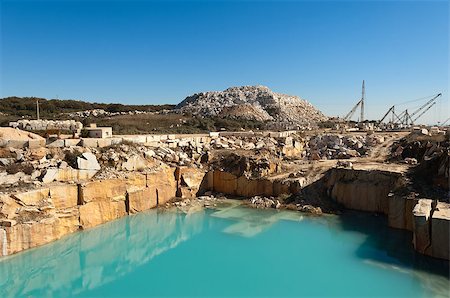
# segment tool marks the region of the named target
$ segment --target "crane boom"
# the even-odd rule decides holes
[[[443,126],[449,121],[450,121],[450,118],[448,118],[440,125]]]
[[[436,95],[415,111],[410,115],[411,119],[413,117],[422,110],[434,102],[438,97],[442,95],[441,93],[440,93]],[[427,108],[426,110],[428,110]]]
[[[424,114],[432,107],[437,103],[435,102],[434,102],[430,105],[421,113],[413,120],[412,118],[411,120],[411,124],[415,124],[413,123],[417,120]]]
[[[363,100],[361,98],[361,100],[357,102],[357,103],[352,109],[344,118],[345,121],[348,121],[353,115],[358,107],[359,107]]]
[[[381,119],[380,121],[379,119],[379,123],[383,122],[385,118],[389,115],[390,112],[394,110],[395,106],[392,106]]]

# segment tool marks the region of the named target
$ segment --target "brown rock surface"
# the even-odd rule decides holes
[[[363,211],[376,212],[388,214],[389,204],[388,196],[389,192],[395,189],[401,176],[396,173],[387,173],[380,171],[368,171],[337,168],[332,170],[326,186],[330,191],[331,198],[344,205],[346,208]]]
[[[151,188],[144,188],[142,189],[130,190],[127,195],[128,201],[128,209],[130,214],[136,213],[153,208],[157,206],[157,200],[156,193],[155,189]]]
[[[151,189],[150,192],[157,194],[157,199],[158,205],[163,204],[174,198],[176,196],[177,184],[174,173],[175,169],[171,168],[167,168],[160,171],[152,173],[147,173],[147,186]]]
[[[450,204],[443,203],[439,202],[436,210],[434,210],[431,221],[431,229],[432,233],[431,237],[432,251],[432,256],[438,258],[450,260],[450,248],[449,250],[450,242]]]
[[[419,252],[425,254],[429,254],[430,244],[431,246],[430,231],[430,223],[431,205],[432,201],[428,199],[420,199],[415,207],[414,206],[413,213],[414,220],[413,223],[413,233],[414,231],[413,242],[414,248]]]
[[[21,206],[21,205],[17,203],[15,199],[14,199],[8,195],[4,195],[0,196],[0,218],[2,218],[11,219],[15,217],[17,213],[17,211]]]
[[[126,215],[126,206],[124,200],[118,201],[105,201],[92,201],[80,206],[79,208],[80,216],[80,226],[84,229],[96,226],[109,221],[117,219]]]
[[[41,188],[43,189],[38,189],[22,193],[14,194],[11,196],[21,202],[25,205],[33,206],[37,205],[44,200],[49,198],[49,188]]]
[[[214,180],[214,191],[234,195],[236,194],[237,184],[237,177],[229,173],[217,170],[215,170],[213,176],[214,174],[213,182]]]
[[[52,200],[53,204],[55,208],[60,209],[69,208],[77,206],[78,202],[78,186],[73,184],[66,184],[62,185],[55,185],[49,187],[50,191],[50,196]]]
[[[5,228],[7,236],[7,242],[6,249],[3,248],[7,255],[9,255],[26,249],[42,245],[59,239],[65,235],[75,232],[79,229],[79,217],[78,208],[73,208],[60,213],[59,213],[54,217],[42,219],[38,222],[29,222],[15,225],[11,227]]]
[[[127,190],[125,181],[118,179],[111,179],[109,180],[104,180],[85,183],[81,187],[80,197],[82,204],[95,201],[110,200],[125,200],[126,190]]]

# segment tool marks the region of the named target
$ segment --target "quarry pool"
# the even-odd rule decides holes
[[[74,234],[54,243],[4,258],[0,262],[0,297],[77,296],[81,297],[180,296],[251,296],[258,297],[307,296],[380,296],[423,297],[447,295],[450,289],[448,267],[445,262],[424,257],[415,253],[410,245],[407,232],[385,228],[384,218],[358,213],[342,216],[307,217],[295,212],[251,209],[239,206],[231,205],[215,210],[206,210],[186,215],[177,212],[153,210],[105,224],[99,227]]]

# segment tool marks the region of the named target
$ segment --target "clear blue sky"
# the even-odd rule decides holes
[[[444,96],[425,120],[430,123],[449,117],[449,1],[443,1],[212,1],[1,1],[1,85],[0,96],[28,96],[137,104],[177,103],[194,92],[225,89],[230,86],[263,84],[278,92],[296,95],[307,99],[329,115],[344,115],[360,97],[361,80],[366,80],[368,118],[379,118],[392,104],[443,92]]]

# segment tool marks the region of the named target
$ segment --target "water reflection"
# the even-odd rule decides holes
[[[157,256],[200,234],[219,231],[236,237],[232,240],[234,245],[239,245],[245,252],[246,244],[259,243],[259,248],[268,245],[264,232],[273,227],[297,233],[280,238],[268,238],[272,241],[298,248],[302,247],[306,256],[316,254],[331,261],[335,258],[332,251],[328,249],[310,252],[304,241],[314,237],[327,239],[328,235],[332,235],[330,245],[344,243],[359,261],[390,272],[395,271],[413,276],[425,287],[432,290],[436,294],[445,296],[449,289],[448,266],[445,262],[425,257],[415,253],[410,244],[411,236],[404,232],[387,228],[384,218],[357,213],[343,216],[304,217],[299,212],[248,209],[232,204],[213,211],[204,211],[188,214],[153,210],[108,223],[99,227],[72,235],[51,244],[2,259],[0,263],[0,297],[14,297],[71,296],[95,289],[109,283],[120,282],[121,278],[148,263]],[[316,267],[316,263],[309,264],[300,254],[298,259],[303,261],[292,268],[282,267],[283,271],[311,270]],[[259,266],[260,259],[255,258],[255,268]],[[292,257],[297,257],[297,249],[292,252]],[[230,261],[234,261],[236,253],[232,255]],[[210,242],[200,242],[202,247]],[[216,251],[211,251],[212,256],[216,257]],[[276,225],[280,221],[288,221],[294,224],[283,222]],[[252,237],[253,241],[246,240]]]
[[[181,216],[174,212],[160,212],[153,210],[148,212],[124,218],[87,231],[80,232],[48,245],[5,258],[0,263],[0,297],[67,296],[74,295],[88,289],[92,289],[113,281],[123,276],[149,261],[156,256],[175,247],[180,243],[201,232],[203,228],[205,213],[201,212]]]

